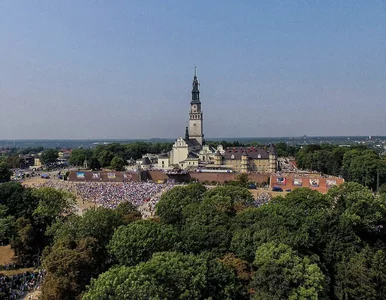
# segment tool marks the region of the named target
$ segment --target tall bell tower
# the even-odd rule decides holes
[[[195,139],[202,146],[204,141],[203,126],[203,113],[201,109],[200,94],[199,87],[199,83],[197,78],[196,65],[194,68],[194,73],[192,93],[192,99],[190,105],[191,105],[190,109],[189,118],[189,139],[191,140]]]

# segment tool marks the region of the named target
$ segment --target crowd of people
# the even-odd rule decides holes
[[[8,264],[0,265],[0,271],[5,270],[13,270],[18,269],[26,266],[23,265],[14,263],[10,263]],[[4,245],[2,244],[1,244],[2,246]]]
[[[153,216],[155,207],[158,202],[162,194],[174,187],[173,183],[136,182],[121,182],[117,183],[103,182],[67,182],[56,180],[49,180],[42,184],[34,185],[34,187],[39,187],[46,186],[64,190],[74,193],[84,201],[88,201],[94,203],[95,205],[113,209],[123,202],[129,202],[136,206],[145,217]]]
[[[256,198],[254,204],[255,206],[259,207],[263,205],[268,203],[272,198],[272,194],[268,192],[264,191],[260,193],[259,193]]]
[[[44,276],[44,272],[45,271],[41,270],[37,272],[26,272],[14,275],[8,276],[0,273],[0,299],[14,300],[22,298],[27,293],[34,291],[39,288]]]
[[[68,191],[75,194],[84,201],[88,201],[95,204],[95,206],[100,206],[113,209],[123,202],[129,202],[136,206],[145,219],[154,215],[156,205],[159,201],[162,194],[174,187],[173,183],[136,182],[69,182],[57,180],[48,180],[41,184],[33,186],[36,187],[51,187]],[[272,196],[268,191],[263,191],[257,195],[254,205],[259,206],[266,204],[271,200]]]

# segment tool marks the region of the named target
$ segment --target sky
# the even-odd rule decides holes
[[[91,139],[174,138],[184,135],[189,115],[193,69],[196,64],[204,116],[204,133],[206,138],[235,137],[264,137],[352,135],[386,135],[386,0],[360,1],[352,0],[330,1],[266,1],[260,0],[242,1],[161,1],[157,0],[103,1],[67,1],[1,0],[0,5],[0,139]]]

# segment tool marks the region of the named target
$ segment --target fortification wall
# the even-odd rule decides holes
[[[234,181],[239,174],[231,173],[203,173],[191,172],[190,174],[191,178],[198,180],[200,182],[206,181],[210,182],[215,181],[221,183],[225,182],[226,181]],[[269,175],[262,174],[258,174],[252,173],[254,174],[248,174],[248,177],[250,181],[258,183],[268,182],[269,178]]]
[[[191,172],[185,175],[168,175],[159,170],[152,170],[148,171],[141,171],[140,175],[135,172],[101,171],[71,171],[69,175],[69,180],[77,182],[118,182],[138,181],[140,177],[142,181],[151,180],[155,182],[164,181],[169,179],[173,179],[177,182],[188,182],[192,180],[196,180],[199,182],[216,182],[223,183],[226,181],[236,180],[236,177],[240,174],[230,173],[205,173]],[[269,182],[269,175],[252,173],[248,175],[250,181],[258,183]]]
[[[208,173],[190,172],[185,175],[166,175],[161,171],[157,170],[148,171],[148,176],[150,180],[157,181],[155,182],[169,179],[173,179],[177,181],[187,181],[196,180],[200,182],[210,182],[215,181],[221,183],[228,181],[236,180],[236,177],[240,174],[230,173]],[[269,181],[269,175],[261,174],[248,174],[249,180],[254,182],[261,183]],[[147,175],[143,175],[143,179],[147,178]]]

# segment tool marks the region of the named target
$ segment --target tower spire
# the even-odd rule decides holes
[[[199,82],[197,76],[197,68],[194,64],[194,75],[192,87],[192,99],[190,103],[191,107],[189,115],[189,128],[186,129],[186,137],[193,141],[194,139],[202,148],[204,138],[203,131],[203,113],[201,109],[200,93],[199,88]]]
[[[188,141],[189,139],[189,135],[188,126],[186,126],[185,137],[185,141]]]
[[[195,64],[194,66],[194,75],[192,87],[193,87],[192,92],[192,102],[200,102],[199,93],[199,83],[197,77],[197,68]]]

